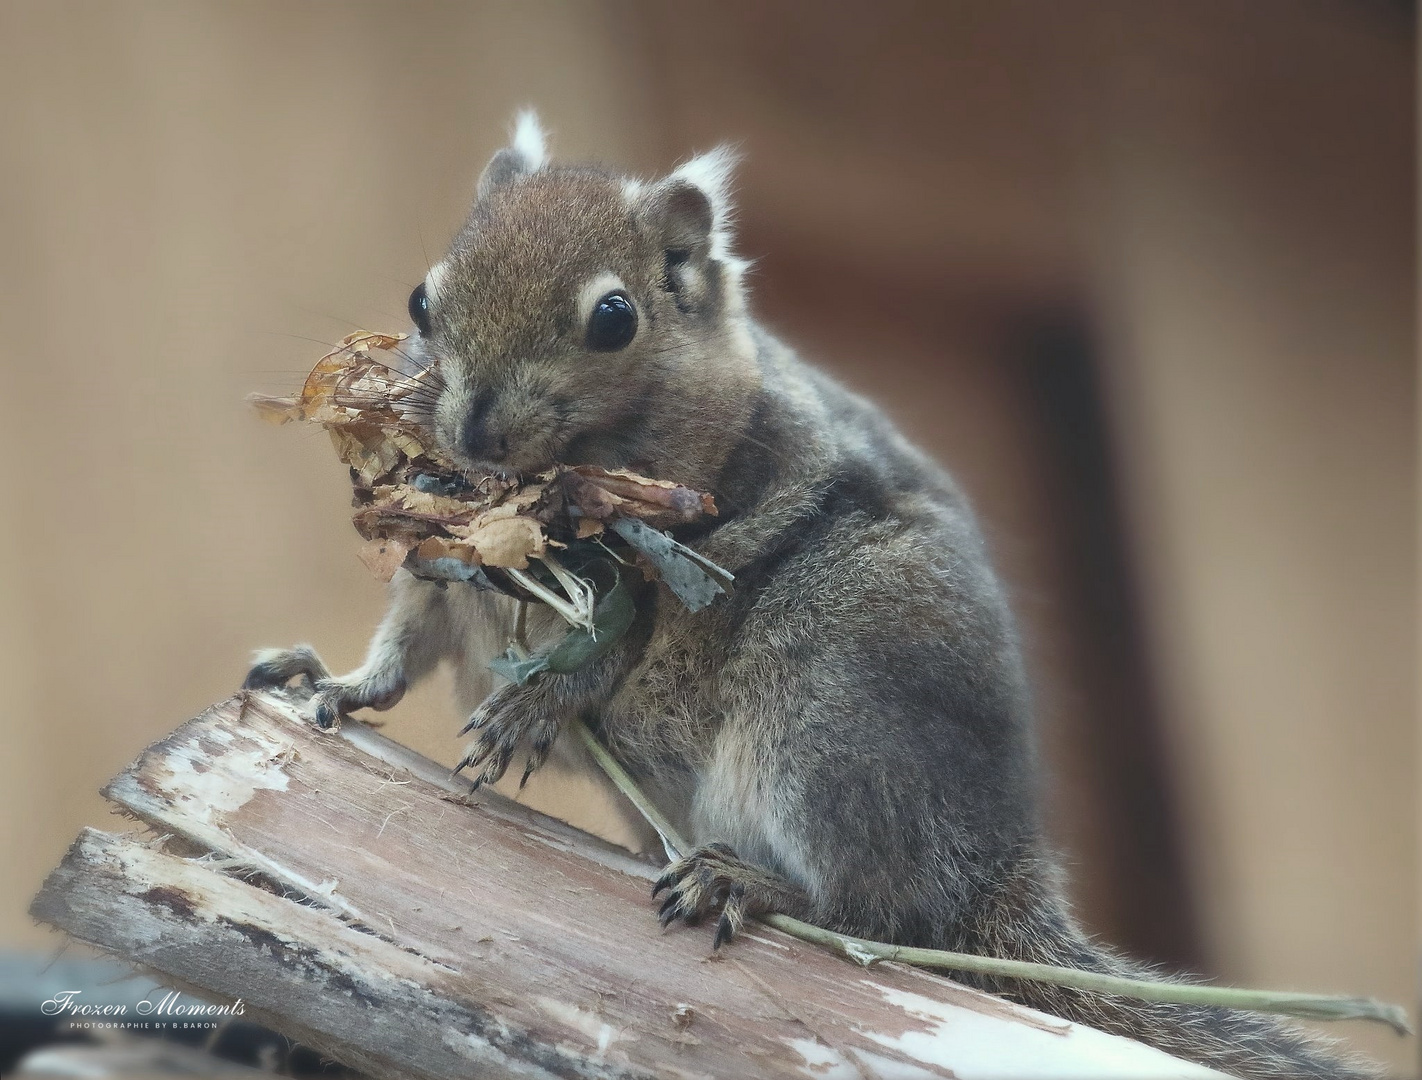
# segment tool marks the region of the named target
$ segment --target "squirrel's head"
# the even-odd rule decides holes
[[[442,387],[433,408],[434,431],[445,452],[471,471],[508,475],[540,471],[556,462],[627,467],[692,486],[709,485],[748,417],[760,379],[744,311],[741,278],[746,265],[730,254],[726,186],[734,155],[723,149],[695,158],[657,182],[642,182],[592,168],[550,166],[536,117],[520,115],[511,144],[494,155],[482,174],[474,207],[448,253],[409,297],[421,359],[437,369]]]

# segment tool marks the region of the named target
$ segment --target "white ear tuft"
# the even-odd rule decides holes
[[[546,136],[535,111],[530,108],[522,110],[517,114],[512,133],[511,146],[525,162],[525,172],[534,172],[542,168],[547,162]]]
[[[730,146],[723,145],[692,158],[675,169],[671,176],[691,183],[703,190],[714,202],[722,200],[727,196],[731,177],[741,156]]]
[[[530,108],[517,113],[511,134],[510,145],[498,151],[485,168],[478,183],[477,198],[482,201],[498,187],[537,172],[544,167],[547,161],[546,138],[535,112]]]
[[[719,258],[729,255],[732,208],[730,201],[730,186],[734,170],[740,159],[740,154],[728,145],[723,145],[689,160],[674,170],[667,178],[667,182],[681,181],[693,185],[706,195],[712,210],[711,237],[711,256]]]

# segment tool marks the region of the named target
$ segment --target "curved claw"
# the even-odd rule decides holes
[[[713,951],[717,950],[739,931],[744,922],[746,889],[744,884],[736,883],[731,886],[726,897],[713,940]]]
[[[486,730],[465,754],[456,768],[457,771],[485,763],[496,748],[495,736]]]
[[[519,785],[520,791],[525,786],[530,776],[545,764],[552,751],[557,734],[556,727],[549,731],[546,727],[533,741]]]
[[[480,727],[487,723],[488,719],[491,714],[490,711],[482,708],[477,708],[467,722],[461,727],[457,733],[458,736],[463,736]]]
[[[488,756],[488,760],[481,778],[482,782],[491,784],[496,783],[503,777],[512,759],[514,747],[508,744],[496,746]]]
[[[452,771],[453,775],[457,775],[464,770],[476,764],[482,755],[472,750],[462,758]]]
[[[718,920],[717,926],[713,940],[713,950],[719,950],[722,945],[731,940],[735,932],[733,924],[727,912],[723,911]]]
[[[679,891],[672,891],[661,905],[658,912],[658,917],[660,924],[664,928],[677,917],[680,903],[682,898]]]

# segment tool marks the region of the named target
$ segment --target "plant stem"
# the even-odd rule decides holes
[[[689,846],[672,825],[641,791],[633,779],[581,719],[574,717],[571,721],[572,727],[586,745],[600,767],[658,834],[668,859],[673,861],[689,850]]]
[[[1283,1014],[1313,1020],[1361,1019],[1385,1023],[1399,1034],[1411,1034],[1403,1008],[1371,998],[1268,991],[1198,984],[1134,979],[1072,968],[940,950],[893,945],[837,933],[781,914],[761,916],[762,922],[798,939],[827,948],[864,966],[883,961],[894,961],[914,966],[1032,980],[1061,986],[1154,1001],[1222,1007]],[[633,779],[581,720],[574,718],[570,723],[605,773],[659,834],[669,859],[675,860],[690,851],[690,845],[642,792]]]

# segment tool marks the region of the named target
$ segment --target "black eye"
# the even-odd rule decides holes
[[[430,332],[430,327],[428,299],[425,285],[422,283],[411,292],[408,302],[408,313],[422,336],[427,336]]]
[[[589,318],[587,330],[587,346],[598,351],[615,351],[623,348],[631,342],[637,331],[638,317],[635,309],[628,298],[620,292],[612,292],[600,299]]]

